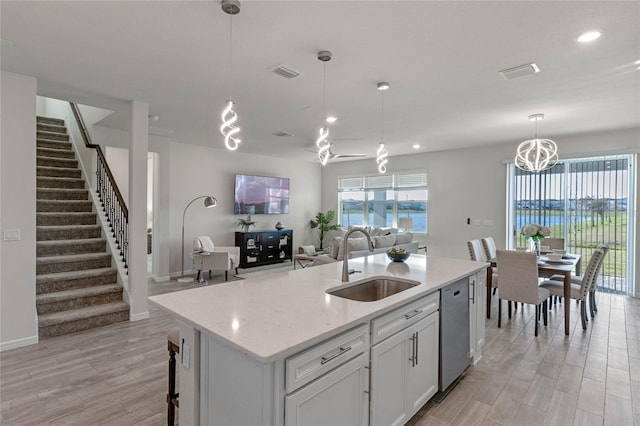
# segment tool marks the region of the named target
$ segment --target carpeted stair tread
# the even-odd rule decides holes
[[[37,123],[36,127],[38,131],[49,132],[66,134],[67,132],[66,126],[50,123],[37,122]]]
[[[36,212],[36,226],[59,226],[82,225],[91,225],[97,223],[97,214],[93,212]]]
[[[57,273],[45,274],[40,275],[36,276],[36,283],[41,284],[46,282],[66,280],[69,279],[75,279],[108,275],[117,273],[117,269],[113,267],[106,268],[101,268],[77,271],[73,271]]]
[[[37,166],[37,177],[58,177],[77,178],[81,178],[81,173],[80,169],[76,168],[53,167],[45,166]]]
[[[36,212],[60,212],[58,213],[67,212],[92,212],[93,203],[89,200],[36,200]]]
[[[85,189],[85,183],[83,179],[79,178],[55,177],[37,177],[37,181],[36,184],[37,188],[49,188],[72,189]]]
[[[68,159],[52,157],[48,157],[38,156],[36,159],[36,163],[38,167],[43,167],[66,168],[74,168],[74,169],[78,167],[78,160],[74,159]]]
[[[56,292],[40,294],[36,295],[36,304],[38,305],[70,300],[77,298],[96,296],[114,293],[121,293],[123,289],[120,285],[115,283],[113,284],[101,285],[74,289]]]
[[[88,238],[97,238],[102,236],[101,231],[101,225],[71,225],[69,226],[37,226],[36,233],[36,241],[55,240],[85,239]]]
[[[37,139],[44,140],[57,140],[68,141],[69,139],[69,135],[65,133],[52,132],[48,131],[43,131],[36,129],[36,135]]]
[[[45,327],[59,324],[67,322],[86,320],[94,317],[116,312],[129,311],[129,305],[124,302],[114,302],[108,304],[98,305],[62,312],[58,312],[49,314],[39,315],[38,319],[39,327]]]
[[[75,155],[74,151],[66,149],[59,149],[42,147],[38,147],[36,151],[37,157],[60,158],[75,159]]]
[[[63,150],[72,151],[72,146],[71,142],[63,141],[48,140],[44,139],[38,139],[36,142],[36,148],[47,148],[59,150]]]
[[[85,239],[56,240],[51,240],[37,241],[36,244],[37,249],[40,248],[57,247],[66,245],[83,246],[87,246],[95,244],[106,244],[106,239],[102,238],[87,238]]]
[[[35,260],[37,264],[61,263],[66,262],[73,262],[83,260],[99,259],[111,256],[111,254],[106,252],[100,253],[89,253],[69,255],[59,255],[53,256],[39,257]]]
[[[46,123],[62,126],[66,125],[63,119],[56,118],[43,116],[37,116],[36,119],[37,123],[44,124],[48,124]]]
[[[88,200],[89,194],[88,189],[80,189],[58,188],[37,188],[36,193],[37,201],[44,200],[81,200],[83,201]]]

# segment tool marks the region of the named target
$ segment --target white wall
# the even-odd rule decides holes
[[[275,229],[275,223],[281,221],[286,228],[294,230],[294,247],[305,244],[313,244],[315,235],[308,227],[309,220],[320,210],[321,176],[320,166],[314,163],[298,162],[243,153],[173,142],[166,138],[150,136],[149,149],[158,155],[158,206],[154,211],[154,245],[153,274],[158,280],[179,274],[181,270],[181,240],[182,218],[185,207],[194,198],[201,195],[212,195],[218,199],[218,206],[212,209],[205,209],[199,200],[190,206],[185,217],[185,270],[191,270],[190,255],[193,238],[202,235],[210,235],[216,245],[235,245],[236,219],[242,216],[233,215],[234,191],[234,177],[237,173],[284,177],[290,178],[290,213],[281,215],[251,215],[256,222],[256,229]],[[95,127],[96,141],[104,146],[114,146],[125,148],[126,133],[117,130]],[[108,148],[110,163],[119,185],[127,181],[126,170],[111,163],[111,159],[123,155],[119,150]]]
[[[8,229],[20,229],[21,241],[0,241],[0,351],[38,342],[37,316],[35,306],[36,211],[36,120],[36,79],[3,71],[0,77],[1,106],[0,163],[0,227],[3,232]]]
[[[389,157],[388,171],[411,170],[426,170],[428,174],[429,189],[427,242],[429,255],[463,258],[468,258],[466,241],[493,235],[499,248],[504,248],[507,240],[506,221],[506,166],[503,160],[512,160],[518,143],[514,143],[475,148]],[[558,145],[561,158],[640,151],[640,128],[608,133],[595,133],[554,138]],[[351,162],[331,163],[323,169],[322,210],[337,209],[337,177],[358,174],[377,174],[375,159],[368,159]],[[493,221],[493,225],[472,226],[465,223],[467,218]],[[639,243],[636,238],[636,265],[640,265]],[[640,272],[635,277],[637,294],[640,294]],[[640,196],[640,177],[637,177],[636,188]],[[635,210],[636,223],[640,224],[640,214]]]

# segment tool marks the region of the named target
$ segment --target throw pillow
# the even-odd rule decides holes
[[[380,248],[389,247],[393,246],[396,242],[396,235],[389,235],[387,236],[377,236],[373,238],[375,248]]]
[[[367,250],[369,249],[368,242],[367,238],[349,238],[348,243],[348,249],[349,253],[356,251]],[[340,244],[337,256],[337,260],[343,260],[344,258],[343,248],[343,244]]]
[[[413,234],[411,232],[408,232],[404,233],[399,233],[395,235],[396,241],[396,245],[403,244],[411,243],[413,238]]]

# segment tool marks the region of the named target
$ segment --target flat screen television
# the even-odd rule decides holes
[[[288,213],[289,207],[289,178],[271,177],[235,174],[235,191],[234,214],[284,214]]]

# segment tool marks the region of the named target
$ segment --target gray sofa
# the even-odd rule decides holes
[[[413,240],[413,234],[409,232],[403,233],[383,235],[379,235],[372,237],[374,248],[373,252],[369,252],[367,239],[363,237],[359,238],[354,238],[357,234],[354,233],[349,239],[348,243],[349,247],[349,258],[354,258],[366,256],[379,253],[384,253],[392,248],[403,249],[410,253],[418,253],[419,242]],[[317,256],[312,265],[312,266],[340,261],[344,259],[342,237],[335,237],[330,241],[328,253]]]

